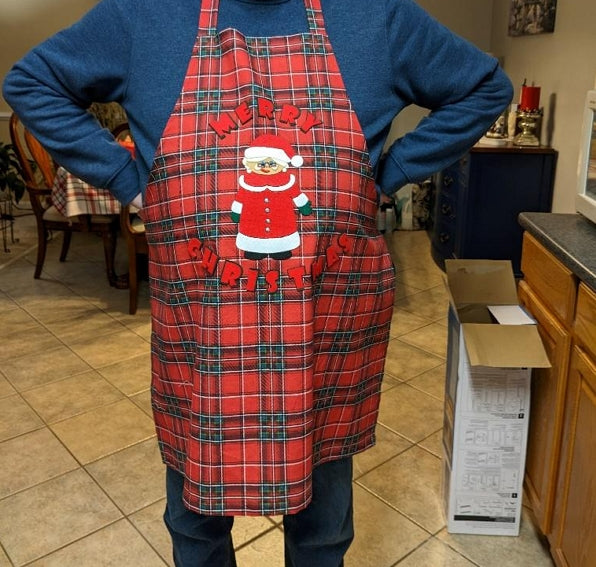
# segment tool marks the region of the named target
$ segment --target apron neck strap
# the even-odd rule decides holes
[[[217,25],[219,5],[219,0],[202,0],[201,4],[199,20],[199,30],[204,33],[210,35],[215,35],[217,31]],[[324,32],[325,28],[323,15],[321,5],[321,0],[303,0],[305,5],[309,29],[309,33],[319,33]]]

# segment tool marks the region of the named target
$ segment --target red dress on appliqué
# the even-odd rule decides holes
[[[239,249],[260,253],[273,253],[293,250],[300,245],[300,238],[296,219],[297,209],[308,203],[308,197],[300,191],[294,175],[286,172],[268,176],[251,173],[241,176],[239,180],[240,187],[231,209],[241,215],[236,242]]]

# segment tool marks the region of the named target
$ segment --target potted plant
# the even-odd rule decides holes
[[[0,200],[12,200],[12,194],[17,202],[23,197],[25,190],[25,185],[23,181],[21,167],[14,151],[12,144],[6,144],[0,141]]]

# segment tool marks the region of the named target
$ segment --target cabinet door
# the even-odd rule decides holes
[[[524,484],[537,523],[542,533],[546,534],[550,532],[555,493],[557,469],[560,456],[560,444],[571,338],[570,334],[555,317],[551,314],[525,281],[520,281],[519,286],[519,297],[521,302],[538,322],[538,329],[551,364],[551,368],[533,369],[531,393],[530,420]]]
[[[551,539],[551,546],[556,564],[560,567],[593,567],[596,563],[596,512],[594,505],[596,497],[596,362],[581,347],[575,345],[572,354],[565,414],[565,425],[563,441],[565,449],[563,456],[557,489],[556,516],[557,520]]]
[[[479,258],[511,260],[516,277],[521,275],[520,265],[522,242],[522,229],[518,222],[518,214],[523,211],[549,211],[552,199],[554,154],[550,152],[507,152],[495,150],[492,153],[472,151],[468,183],[462,184],[461,201],[458,219],[458,235],[455,253],[457,258]]]
[[[596,293],[583,283],[580,283],[577,302],[577,311],[574,326],[576,341],[583,348],[594,358],[596,358]]]

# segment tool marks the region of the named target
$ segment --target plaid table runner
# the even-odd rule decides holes
[[[68,217],[83,215],[112,215],[120,213],[120,204],[107,189],[97,188],[81,180],[60,166],[57,170],[52,189],[52,203],[61,214]]]

